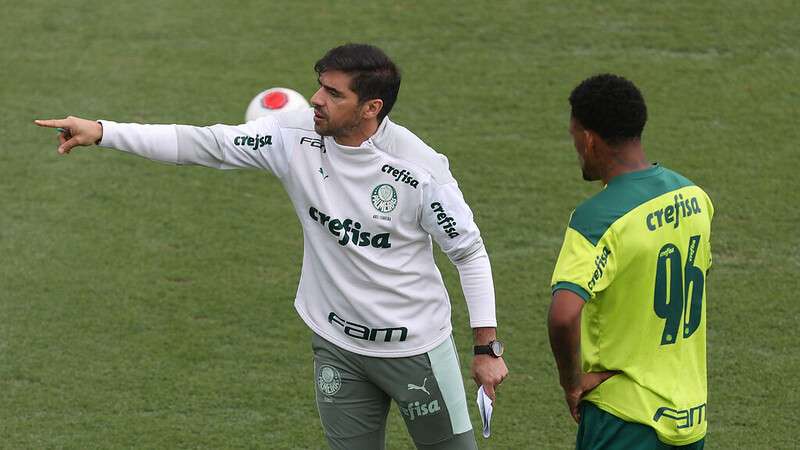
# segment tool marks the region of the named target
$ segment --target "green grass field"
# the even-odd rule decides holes
[[[584,77],[604,70],[624,74],[641,86],[651,113],[644,140],[649,157],[688,176],[708,191],[716,205],[713,241],[716,262],[708,279],[709,449],[777,449],[797,446],[795,411],[800,410],[797,293],[800,262],[797,127],[800,99],[800,9],[794,1],[662,2],[487,2],[303,2],[79,1],[68,3],[0,0],[0,207],[0,449],[219,448],[314,449],[326,447],[315,406],[309,331],[291,308],[301,265],[302,237],[296,217],[277,180],[258,172],[177,168],[102,149],[78,149],[66,158],[57,156],[55,133],[32,126],[31,120],[69,115],[155,123],[239,123],[250,98],[266,86],[289,86],[310,97],[317,83],[311,66],[329,47],[349,41],[368,41],[384,48],[404,70],[403,88],[392,116],[450,158],[452,170],[475,213],[493,262],[501,336],[507,341],[510,375],[500,390],[491,440],[478,439],[485,449],[568,449],[574,445],[575,428],[563,401],[545,327],[550,277],[571,209],[599,187],[582,181],[568,132],[568,92]],[[471,406],[475,395],[469,375],[470,332],[456,271],[440,253],[437,257],[455,304],[453,321]],[[395,406],[387,439],[389,449],[413,448]]]

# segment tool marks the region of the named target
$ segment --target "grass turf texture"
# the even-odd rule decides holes
[[[499,2],[435,2],[423,7],[413,2],[349,2],[327,3],[238,1],[230,4],[148,0],[140,2],[2,2],[5,19],[0,31],[0,256],[0,448],[323,448],[325,444],[314,403],[310,334],[291,307],[301,264],[302,235],[287,198],[276,180],[257,172],[175,168],[107,150],[79,149],[64,159],[55,154],[55,133],[33,127],[31,119],[72,115],[157,123],[239,123],[250,98],[265,87],[283,85],[311,96],[317,84],[311,66],[330,47],[348,41],[368,41],[383,47],[404,69],[404,84],[392,116],[450,158],[452,170],[476,215],[493,261],[501,336],[507,341],[510,376],[501,389],[491,439],[478,445],[492,449],[572,448],[575,430],[562,399],[545,329],[550,276],[571,209],[599,187],[581,181],[569,135],[567,94],[583,77],[606,70],[624,74],[641,86],[651,111],[644,141],[649,157],[681,172],[707,189],[716,205],[714,232],[715,265],[708,279],[709,381],[709,448],[788,448],[797,442],[790,412],[800,409],[797,391],[786,384],[798,372],[795,294],[800,263],[798,252],[797,114],[800,101],[800,13],[793,1],[667,2],[643,8],[639,2]],[[471,406],[475,396],[469,376],[470,331],[455,269],[437,253],[454,303],[453,319]],[[395,406],[388,432],[389,449],[412,448]],[[475,407],[471,407],[473,425],[480,427]]]

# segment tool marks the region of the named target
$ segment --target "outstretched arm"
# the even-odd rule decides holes
[[[76,146],[100,145],[135,154],[152,160],[174,164],[200,165],[218,169],[255,168],[269,171],[281,178],[288,172],[290,154],[283,142],[278,121],[275,117],[262,118],[242,125],[216,125],[205,127],[182,125],[156,125],[94,121],[73,117],[63,119],[34,121],[41,127],[60,128],[58,152],[66,155]]]

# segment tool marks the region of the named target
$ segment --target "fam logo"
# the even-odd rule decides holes
[[[371,197],[372,204],[380,213],[387,213],[392,211],[396,208],[398,200],[396,191],[394,187],[388,184],[380,184],[373,189]]]
[[[312,138],[304,136],[300,140],[300,144],[307,144],[314,148],[320,149],[322,153],[327,153],[322,139],[316,138]]]
[[[706,404],[704,403],[685,410],[678,410],[667,407],[662,407],[658,408],[653,418],[653,421],[658,422],[662,417],[665,418],[675,420],[677,429],[683,429],[693,427],[702,423],[704,419],[704,413],[706,409]]]
[[[321,392],[326,395],[331,396],[337,393],[340,389],[342,385],[340,373],[336,368],[328,365],[322,365],[319,370],[317,380],[318,386]]]
[[[399,335],[397,342],[402,342],[407,339],[408,331],[407,327],[393,327],[371,328],[365,325],[360,324],[345,320],[338,316],[335,312],[331,311],[328,316],[328,322],[333,325],[334,324],[342,328],[344,333],[349,336],[358,339],[377,342],[380,334],[383,342],[392,342],[394,336]]]

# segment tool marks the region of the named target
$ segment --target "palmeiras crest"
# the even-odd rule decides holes
[[[397,199],[397,193],[394,187],[388,184],[380,184],[373,189],[371,196],[372,205],[374,206],[376,210],[382,213],[387,213],[392,211],[396,208],[398,200]]]
[[[333,367],[328,365],[324,365],[319,368],[317,380],[318,386],[321,392],[326,395],[331,396],[335,394],[340,390],[342,383],[339,371]]]

